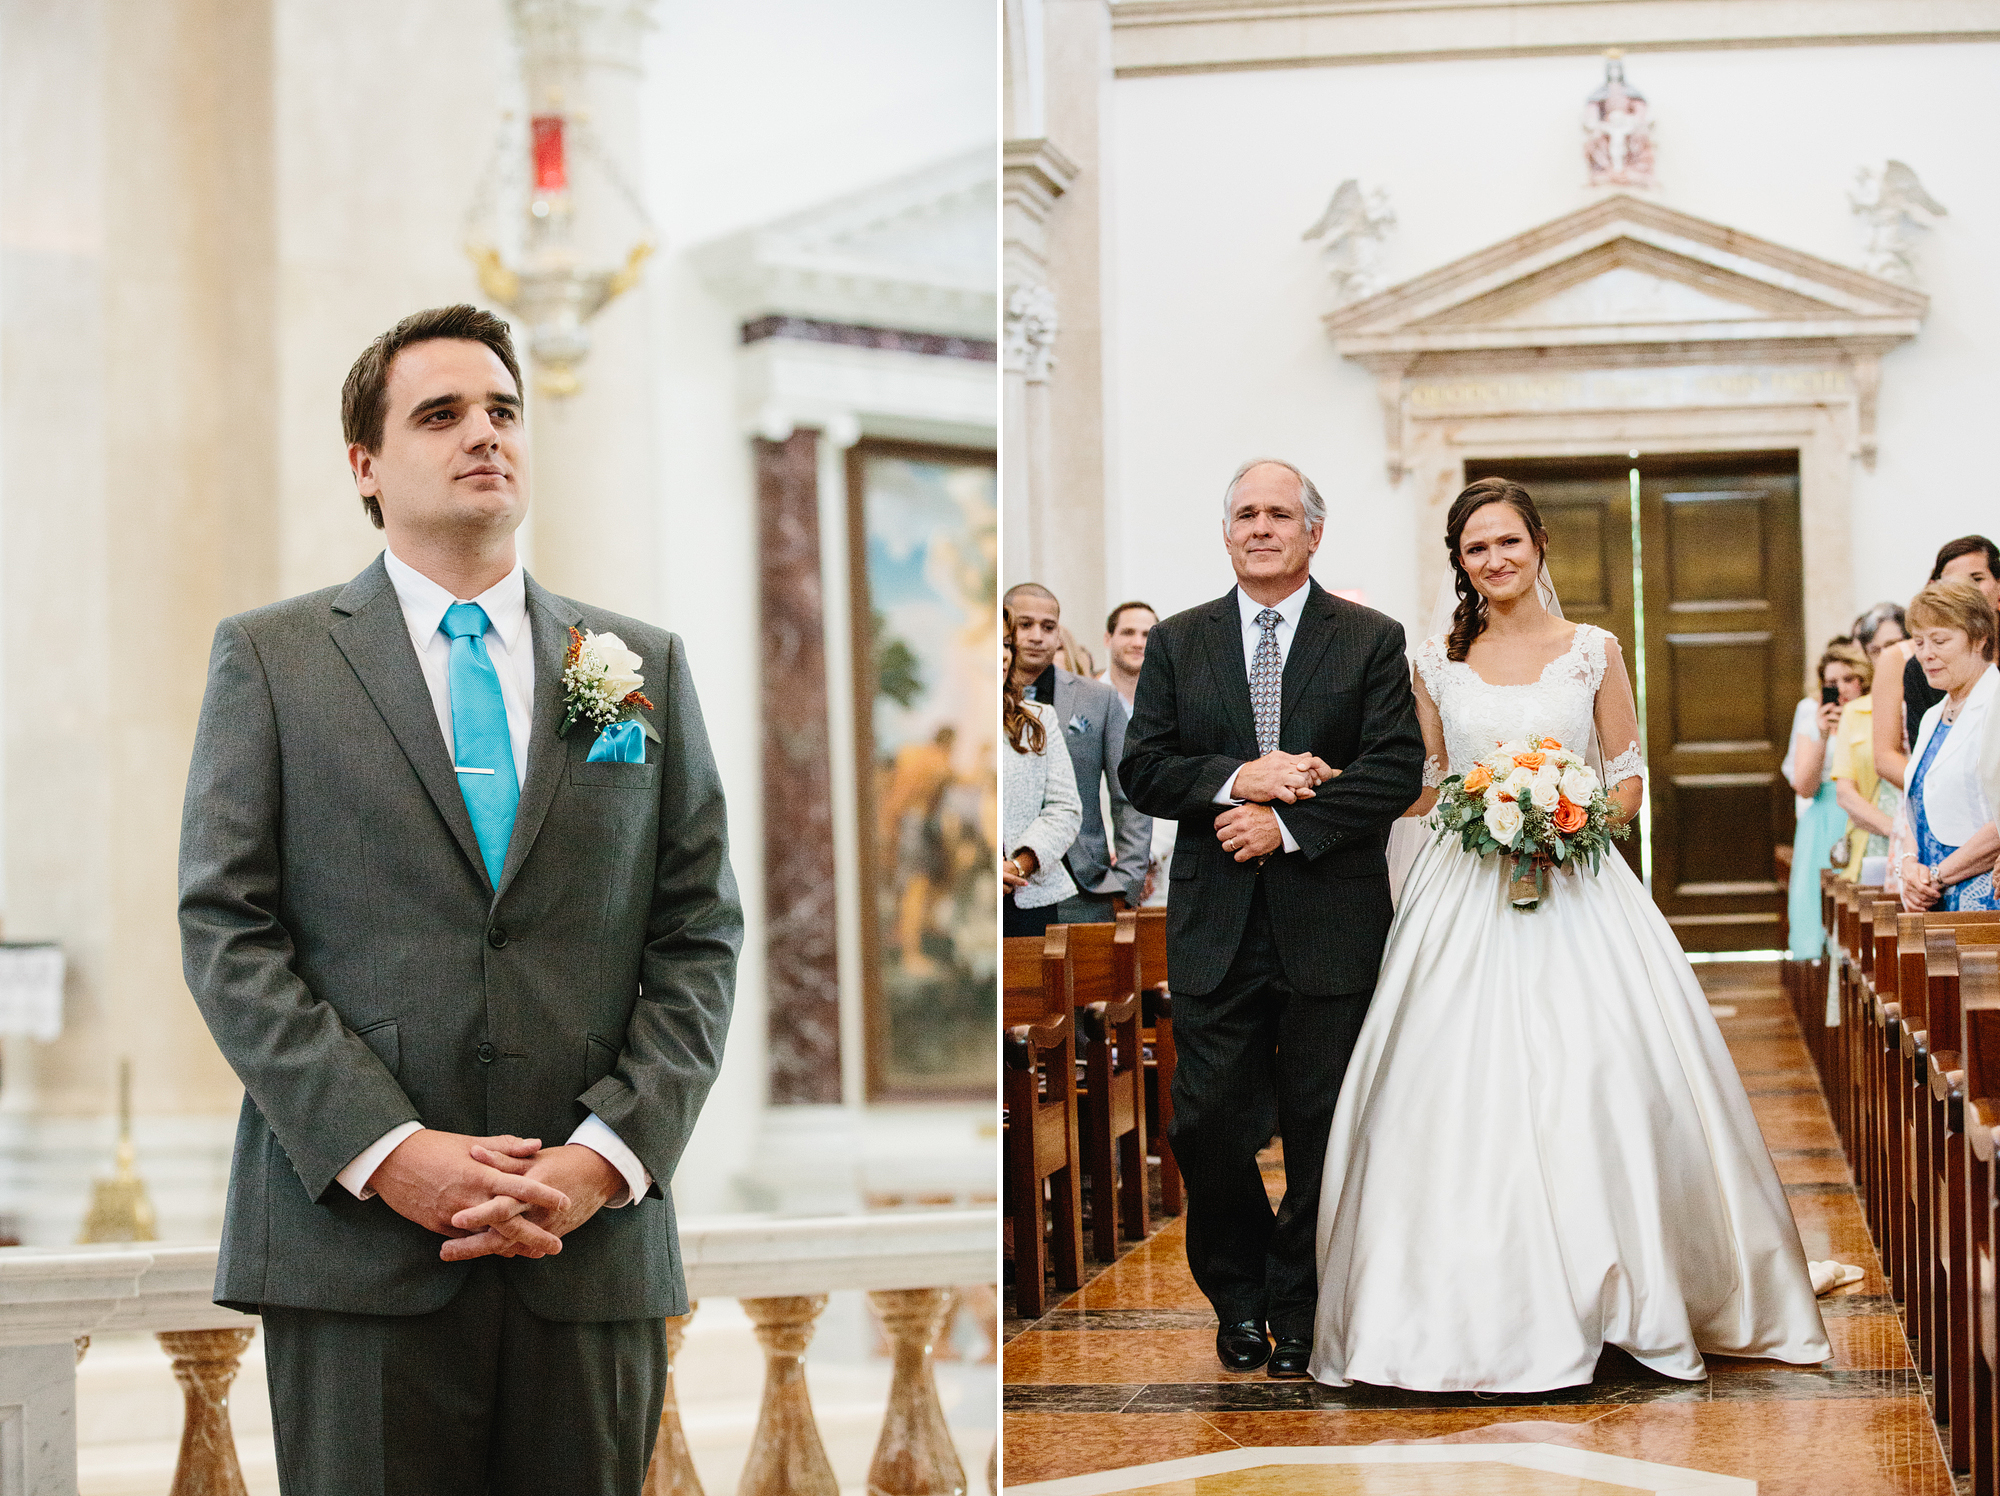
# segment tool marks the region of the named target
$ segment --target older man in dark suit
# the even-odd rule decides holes
[[[357,490],[389,547],[351,582],[224,620],[218,627],[186,799],[181,862],[181,923],[187,981],[244,1088],[215,1297],[263,1316],[281,1485],[288,1496],[378,1493],[637,1496],[665,1385],[664,1317],[687,1307],[667,1185],[720,1063],[742,930],[719,784],[680,640],[661,629],[549,594],[522,571],[513,539],[527,506],[528,457],[518,365],[503,321],[462,305],[413,315],[368,348],[349,375],[342,410]]]
[[[1120,774],[1135,806],[1179,822],[1168,903],[1168,960],[1179,1054],[1170,1141],[1189,1191],[1187,1248],[1191,1271],[1218,1314],[1217,1356],[1233,1371],[1269,1364],[1270,1376],[1307,1377],[1315,1302],[1314,1241],[1322,1164],[1336,1097],[1375,982],[1392,913],[1385,854],[1388,827],[1420,796],[1424,754],[1399,624],[1327,592],[1309,577],[1326,510],[1306,476],[1287,463],[1259,461],[1241,468],[1224,495],[1224,539],[1238,582],[1226,596],[1163,621],[1151,629]],[[1255,1160],[1275,1122],[1285,1144],[1286,1193],[1274,1216]]]

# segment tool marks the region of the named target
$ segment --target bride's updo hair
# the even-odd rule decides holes
[[[1492,503],[1506,503],[1516,511],[1526,525],[1542,559],[1546,561],[1547,533],[1531,496],[1521,484],[1499,477],[1485,477],[1470,484],[1456,497],[1448,514],[1446,540],[1458,602],[1447,638],[1447,658],[1463,663],[1471,645],[1487,626],[1487,602],[1472,583],[1460,559],[1462,535],[1470,519],[1478,510]]]

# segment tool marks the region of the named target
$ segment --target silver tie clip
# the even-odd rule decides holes
[[[459,774],[476,774],[491,775],[496,774],[496,770],[489,768],[482,768],[458,766],[454,766],[455,772]]]

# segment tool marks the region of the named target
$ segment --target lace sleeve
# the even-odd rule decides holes
[[[1439,697],[1438,673],[1445,660],[1441,642],[1436,636],[1421,642],[1412,656],[1417,676],[1433,701]]]
[[[1624,745],[1606,765],[1602,777],[1606,790],[1645,772],[1640,745],[1636,703],[1617,640],[1600,632],[1592,641],[1592,653],[1600,663],[1602,679],[1595,698],[1594,725],[1601,748],[1608,753],[1614,745]]]
[[[1643,775],[1644,763],[1639,743],[1635,740],[1620,754],[1606,764],[1603,781],[1606,787],[1612,787],[1626,779]]]
[[[1446,764],[1435,754],[1426,758],[1422,773],[1422,785],[1426,788],[1436,788],[1442,785],[1448,776]]]

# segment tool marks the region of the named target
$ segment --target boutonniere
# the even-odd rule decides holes
[[[601,736],[620,724],[630,723],[645,737],[660,742],[658,731],[638,712],[653,709],[653,704],[643,693],[642,657],[628,649],[616,634],[583,632],[571,627],[563,672],[566,714],[560,732],[564,736],[580,721],[589,721],[597,727]]]

